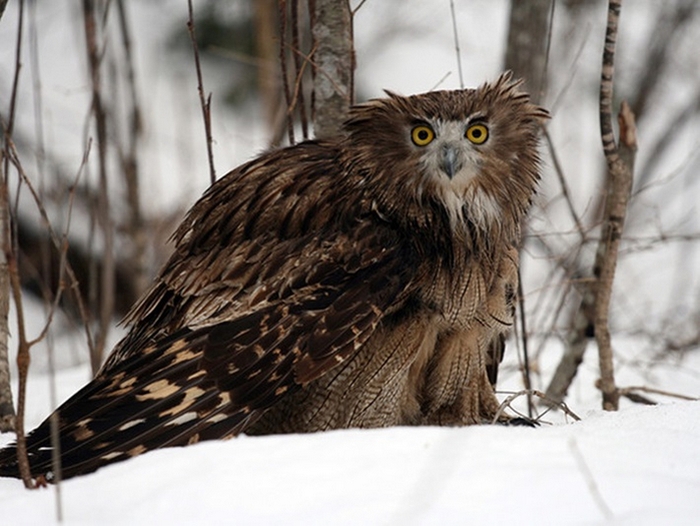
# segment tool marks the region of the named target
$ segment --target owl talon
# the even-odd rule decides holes
[[[540,426],[540,423],[538,421],[531,419],[527,417],[511,417],[505,420],[499,420],[499,424],[510,426],[515,426],[530,427],[535,428]]]

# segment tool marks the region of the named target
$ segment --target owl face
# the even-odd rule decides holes
[[[345,127],[351,173],[355,166],[360,168],[362,184],[373,185],[383,214],[400,218],[408,209],[413,218],[429,213],[436,205],[444,210],[454,230],[467,230],[474,226],[489,231],[492,227],[517,229],[535,191],[539,176],[538,137],[541,123],[548,117],[546,110],[530,103],[528,95],[518,90],[519,84],[507,72],[494,82],[475,89],[430,92],[406,97],[387,92],[388,98],[372,100],[352,108]]]
[[[467,207],[473,220],[477,224],[491,223],[500,217],[500,208],[497,201],[490,196],[478,179],[483,167],[485,154],[489,148],[489,137],[490,133],[488,119],[477,112],[468,118],[457,120],[429,119],[416,123],[405,131],[410,141],[409,145],[421,166],[420,175],[421,179],[420,186],[424,190],[428,188],[437,195],[444,205],[454,226],[462,219]]]

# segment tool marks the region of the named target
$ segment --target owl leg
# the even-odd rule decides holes
[[[425,425],[467,425],[491,423],[498,413],[500,405],[488,376],[485,357],[482,331],[476,328],[470,330],[452,334],[438,342],[438,348],[426,371],[427,377],[422,406]],[[503,420],[509,418],[504,415]]]

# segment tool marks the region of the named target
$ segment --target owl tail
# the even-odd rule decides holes
[[[149,350],[101,373],[54,412],[58,424],[59,466],[54,465],[50,417],[27,436],[28,457],[32,478],[52,482],[58,478],[57,469],[63,479],[92,472],[105,465],[127,459],[156,448],[184,445],[210,439],[223,438],[237,434],[257,417],[256,411],[237,410],[231,406],[228,394],[220,392],[212,381],[207,379],[199,364],[202,354],[187,334],[180,334],[157,348]],[[0,476],[20,478],[16,443],[0,451]]]

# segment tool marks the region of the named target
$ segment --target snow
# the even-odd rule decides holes
[[[628,406],[617,414],[591,410],[580,423],[544,424],[538,428],[491,426],[475,426],[463,428],[405,427],[370,430],[346,430],[312,434],[238,438],[152,452],[61,483],[61,498],[65,524],[199,524],[203,523],[268,524],[399,524],[598,524],[695,524],[700,513],[700,400],[653,406]],[[57,494],[54,488],[27,491],[17,479],[0,479],[2,517],[12,517],[12,525],[55,523]],[[88,372],[83,366],[59,372],[57,379],[63,397],[71,393],[67,387],[79,388]],[[47,380],[45,374],[32,374],[28,392],[40,392]],[[40,414],[30,406],[29,415]]]
[[[700,508],[700,402],[681,402],[653,407],[630,407],[618,413],[593,412],[580,422],[532,428],[493,426],[457,428],[426,427],[336,431],[316,434],[249,437],[156,451],[62,483],[61,494],[65,524],[189,524],[212,523],[251,524],[566,524],[695,524]],[[56,493],[52,488],[29,492],[15,479],[0,479],[0,507],[3,517],[12,517],[12,524],[47,524],[56,520]],[[82,375],[71,369],[59,375],[59,384],[79,383]],[[39,374],[32,381],[45,381]]]

